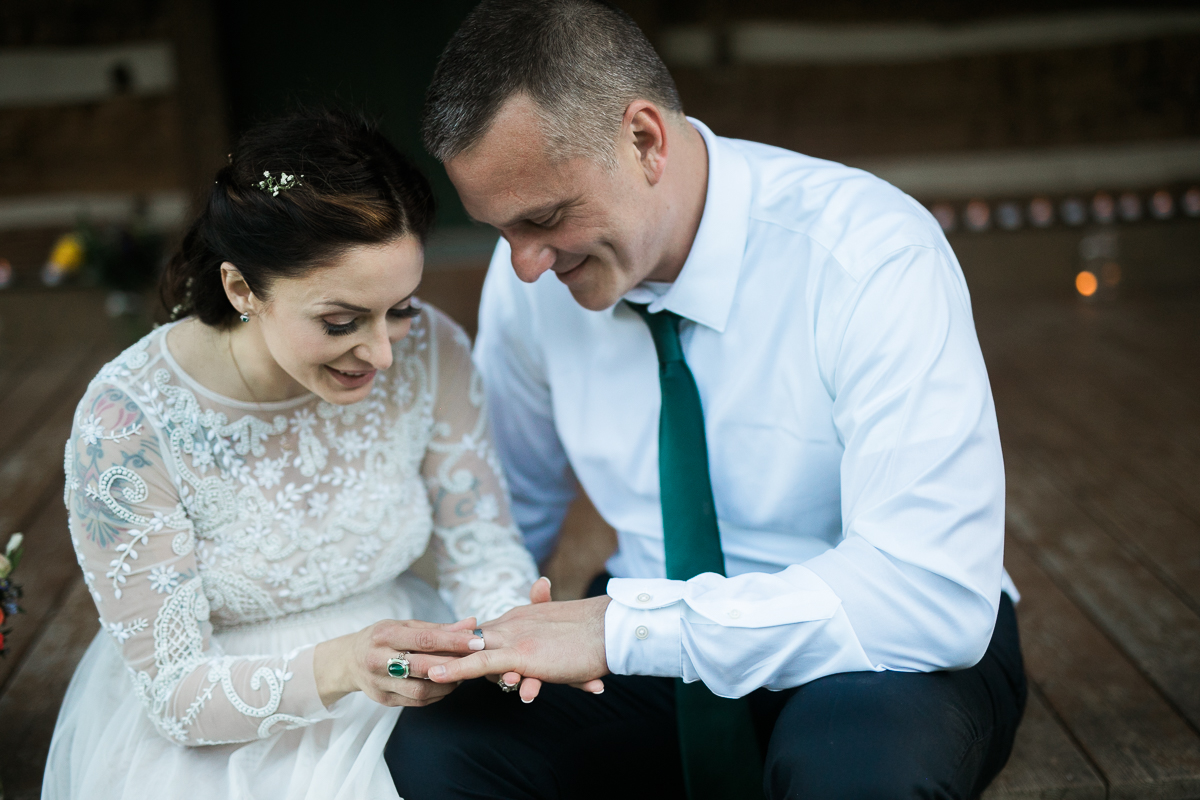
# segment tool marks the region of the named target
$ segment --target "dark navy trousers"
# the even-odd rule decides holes
[[[1006,763],[1025,703],[1026,687],[1013,604],[1004,595],[993,637],[983,661],[970,669],[933,673],[867,672],[832,675],[784,692],[757,691],[748,696],[765,760],[764,795],[771,800],[918,798],[976,798]],[[609,675],[604,694],[597,697],[569,687],[545,685],[537,701],[527,705],[484,680],[467,682],[440,703],[403,712],[384,753],[399,793],[406,800],[511,800],[670,799],[685,800],[678,749],[673,679]]]

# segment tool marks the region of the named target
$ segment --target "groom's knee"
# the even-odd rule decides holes
[[[817,680],[794,695],[785,706],[773,729],[765,763],[765,788],[769,800],[834,796],[841,800],[901,798],[952,798],[969,796],[983,752],[983,742],[966,715],[956,708],[936,679],[912,681],[897,673],[850,673]]]
[[[526,743],[512,711],[519,702],[515,696],[503,694],[493,685],[482,679],[464,683],[443,700],[426,707],[405,709],[385,746],[384,757],[399,795],[407,800],[453,800],[457,798],[502,797],[516,800],[546,795],[538,781],[544,781],[549,772],[538,753]]]

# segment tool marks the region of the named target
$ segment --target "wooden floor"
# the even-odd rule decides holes
[[[1200,295],[1116,300],[1102,305],[1072,301],[1014,300],[979,303],[976,320],[994,388],[1008,472],[1008,568],[1023,595],[1018,613],[1032,692],[1011,761],[985,798],[1200,798]],[[75,297],[79,308],[56,316],[65,326],[45,335],[21,321],[29,302],[0,295],[0,532],[25,530],[28,550],[18,578],[26,587],[25,614],[12,619],[8,658],[0,662],[0,770],[10,798],[35,798],[55,715],[75,664],[97,629],[94,610],[77,574],[61,500],[61,454],[74,405],[93,372],[115,352],[113,337],[71,328],[96,317],[97,297]],[[478,293],[479,273],[463,271],[432,276],[424,296],[465,316]],[[46,302],[38,303],[38,319],[45,319]]]

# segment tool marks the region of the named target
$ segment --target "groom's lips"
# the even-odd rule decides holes
[[[555,270],[556,275],[561,282],[568,283],[580,276],[582,271],[582,267],[588,262],[590,256],[583,258],[577,265],[566,270],[561,271]]]

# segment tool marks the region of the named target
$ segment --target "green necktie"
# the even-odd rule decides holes
[[[696,383],[685,361],[679,337],[679,316],[666,310],[652,315],[645,305],[629,304],[649,325],[658,356],[662,400],[659,425],[659,475],[667,578],[684,581],[704,572],[726,574],[708,466],[703,413]],[[677,717],[684,776],[690,800],[745,800],[762,797],[762,759],[746,700],[716,697],[700,680],[689,684],[676,680]]]

